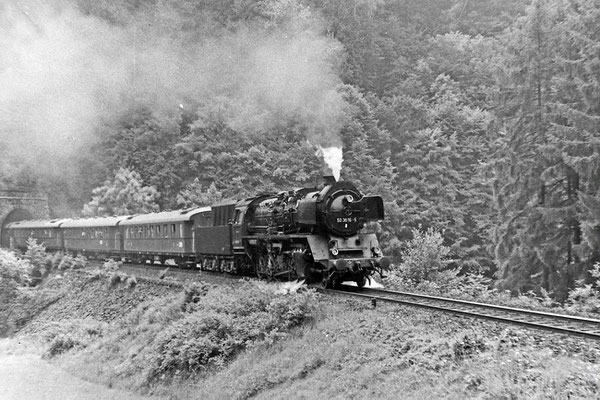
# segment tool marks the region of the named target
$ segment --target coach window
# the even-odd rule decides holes
[[[157,238],[161,236],[161,227],[160,225],[156,225],[156,236]]]
[[[149,237],[154,237],[154,226],[150,226],[149,229]]]
[[[163,228],[161,229],[163,229],[164,237],[167,238],[168,238],[168,232],[167,225],[165,224],[163,224]]]
[[[184,237],[183,228],[184,225],[183,224],[179,224],[180,230],[179,234],[180,233],[179,237],[182,238]]]
[[[173,224],[171,226],[171,237],[174,238],[176,237],[176,226],[177,225]]]

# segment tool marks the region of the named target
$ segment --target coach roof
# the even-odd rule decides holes
[[[137,215],[131,217],[121,222],[120,225],[124,226],[148,224],[156,224],[182,222],[189,221],[195,215],[205,212],[210,212],[212,207],[199,207],[191,209],[172,211],[161,212],[149,214]]]
[[[109,227],[114,227],[118,225],[122,221],[130,217],[131,216],[118,216],[114,217],[99,217],[95,218],[75,219],[66,220],[60,227],[63,228],[76,228]]]
[[[33,220],[19,221],[8,223],[4,228],[11,229],[21,229],[50,228],[57,228],[64,222],[68,219],[55,219],[53,220]]]

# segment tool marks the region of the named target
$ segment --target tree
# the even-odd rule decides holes
[[[500,77],[501,96],[497,115],[501,133],[494,145],[495,156],[490,165],[494,175],[494,204],[497,212],[494,236],[495,256],[498,266],[498,283],[500,288],[508,288],[514,291],[544,290],[555,293],[559,301],[566,297],[565,277],[569,264],[573,261],[571,247],[571,228],[576,206],[574,176],[563,160],[561,142],[552,138],[556,122],[564,118],[553,106],[557,99],[556,79],[560,74],[557,61],[562,55],[558,46],[563,29],[561,25],[564,9],[560,0],[537,0],[532,3],[527,15],[506,37],[506,75]]]
[[[558,72],[553,81],[554,99],[550,106],[552,121],[549,140],[556,148],[555,163],[545,171],[546,192],[561,202],[568,212],[563,218],[563,229],[570,238],[568,282],[571,286],[580,276],[590,280],[588,272],[600,258],[600,249],[598,242],[600,223],[597,212],[600,201],[600,69],[598,60],[600,56],[600,33],[597,28],[600,23],[600,7],[597,2],[584,0],[575,0],[568,2],[560,3],[560,17],[557,22],[559,33],[556,43],[557,56],[555,60]]]
[[[159,210],[159,206],[156,202],[160,195],[154,186],[143,186],[143,182],[140,174],[135,171],[124,168],[120,168],[116,173],[114,179],[105,181],[104,185],[93,190],[92,200],[84,206],[83,214],[88,217],[99,216],[132,215],[130,214],[155,212]]]
[[[177,203],[179,207],[186,208],[211,205],[223,199],[222,196],[215,186],[214,181],[206,190],[198,178],[195,178],[193,182],[184,187],[177,196]]]

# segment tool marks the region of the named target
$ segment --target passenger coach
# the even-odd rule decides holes
[[[15,248],[25,251],[27,248],[27,241],[30,239],[36,239],[37,243],[44,244],[49,251],[57,251],[63,249],[63,236],[60,228],[62,223],[67,219],[54,219],[56,220],[45,221],[41,220],[21,221],[14,222],[7,224],[5,228],[8,232],[10,248]]]
[[[191,264],[195,262],[196,256],[194,251],[195,247],[195,238],[192,218],[203,213],[210,216],[211,210],[210,206],[184,210],[163,212],[132,216],[119,222],[124,238],[123,254],[127,259],[137,262],[147,261],[164,263],[172,258],[178,264]]]
[[[60,228],[63,232],[64,240],[64,249],[72,253],[81,253],[93,258],[107,258],[121,253],[123,249],[123,236],[119,229],[119,223],[124,220],[131,217],[127,216],[121,216],[119,217],[91,218],[72,220],[66,220],[61,224]]]

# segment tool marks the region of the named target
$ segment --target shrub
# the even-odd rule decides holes
[[[413,239],[407,243],[407,248],[402,253],[402,262],[399,267],[402,274],[416,283],[426,280],[435,280],[439,274],[451,261],[446,259],[450,252],[450,248],[443,245],[443,238],[441,233],[430,228],[424,233],[417,229],[412,229]]]
[[[200,373],[210,366],[222,366],[241,350],[254,346],[271,344],[288,334],[291,329],[311,319],[316,305],[316,295],[314,291],[308,290],[297,293],[281,293],[277,287],[260,282],[247,284],[236,290],[225,288],[210,291],[204,284],[194,283],[185,286],[179,309],[185,312],[180,319],[172,323],[156,340],[154,356],[147,370],[146,381],[150,383],[157,380],[170,379],[175,376],[182,377]]]
[[[137,284],[137,278],[134,276],[129,276],[126,281],[126,285],[130,288],[134,288]]]
[[[600,312],[600,263],[596,263],[593,269],[588,272],[597,280],[592,284],[586,285],[581,281],[577,283],[577,287],[570,292],[569,293],[567,301],[566,309],[573,312],[596,313]]]
[[[109,259],[103,263],[103,269],[108,272],[115,272],[119,270],[122,266],[122,262],[120,261],[116,261],[112,259]]]
[[[199,372],[210,363],[221,365],[236,349],[236,342],[233,336],[233,325],[230,317],[220,314],[212,313],[207,315],[194,314],[187,318],[176,322],[163,333],[157,340],[156,356],[153,361],[153,365],[148,372],[148,381],[165,378],[174,374],[185,376]]]
[[[27,249],[23,257],[28,260],[33,266],[40,268],[46,266],[46,248],[44,244],[38,244],[36,239],[30,237],[27,241]]]
[[[55,253],[48,255],[46,259],[46,265],[50,268],[48,269],[54,270],[58,269],[61,262],[65,255],[64,253],[60,252],[55,252]]]
[[[29,262],[18,258],[14,253],[0,249],[0,283],[4,287],[15,287],[29,284],[30,280],[30,275],[33,268]]]
[[[208,288],[204,284],[196,282],[192,282],[191,284],[187,284],[184,286],[182,303],[181,306],[181,310],[184,311],[188,310],[188,307],[199,302],[201,298],[205,296],[208,292]]]
[[[461,360],[465,358],[479,353],[485,351],[488,347],[483,339],[479,337],[475,337],[473,338],[466,335],[462,339],[457,341],[453,344],[453,348],[454,356],[456,360]]]
[[[87,263],[87,259],[82,255],[79,255],[73,259],[73,262],[71,266],[71,269],[81,269],[86,267]]]
[[[34,285],[39,284],[46,275],[50,272],[47,266],[47,258],[46,249],[43,243],[39,245],[34,237],[27,240],[27,249],[24,255],[24,259],[28,260],[32,267],[30,272],[31,282]]]
[[[58,266],[59,271],[60,270],[75,269],[79,269],[83,268],[87,265],[87,261],[85,257],[81,255],[74,257],[69,254],[64,254]]]
[[[121,282],[125,283],[130,287],[132,287],[129,281],[130,277],[126,274],[122,272],[113,272],[108,274],[109,286],[112,288],[116,286]],[[135,280],[135,284],[133,284],[134,287],[136,283],[137,285],[137,281],[134,277],[133,279]]]
[[[61,335],[53,340],[46,353],[46,357],[50,358],[60,354],[62,354],[71,349],[79,345],[80,343],[69,336]]]

